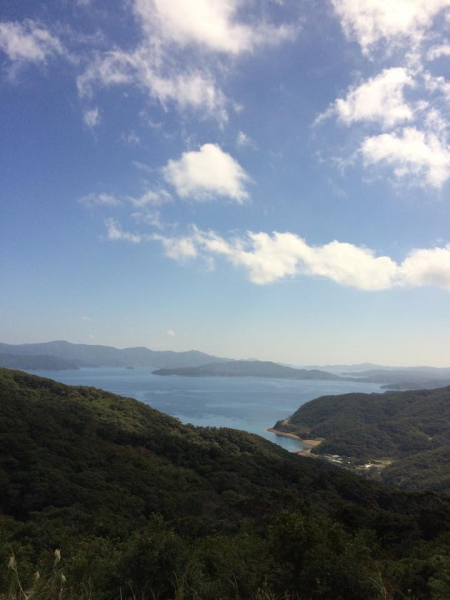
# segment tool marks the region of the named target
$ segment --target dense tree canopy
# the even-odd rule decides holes
[[[185,425],[141,403],[92,388],[69,386],[19,372],[0,369],[0,598],[23,598],[22,589],[40,598],[95,598],[102,600],[118,598],[201,599],[268,599],[273,598],[347,600],[393,599],[438,600],[450,594],[450,497],[432,493],[418,494],[395,491],[311,459],[295,456],[260,437],[229,429],[201,429]]]

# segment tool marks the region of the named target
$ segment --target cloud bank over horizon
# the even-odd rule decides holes
[[[257,233],[248,231],[245,236],[225,238],[212,231],[203,231],[194,226],[186,236],[170,237],[160,234],[140,234],[123,231],[118,223],[110,219],[107,224],[107,239],[111,241],[126,241],[137,244],[144,242],[159,241],[163,247],[166,256],[184,265],[193,259],[204,259],[212,270],[217,258],[223,258],[234,266],[246,270],[250,281],[258,285],[270,284],[295,276],[312,276],[330,279],[336,283],[366,291],[381,291],[399,287],[409,287],[436,286],[450,290],[450,245],[426,249],[412,249],[402,262],[398,263],[388,256],[377,256],[371,249],[335,240],[327,244],[311,246],[302,237],[289,232]]]

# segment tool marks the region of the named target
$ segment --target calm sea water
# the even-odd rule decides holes
[[[183,422],[201,426],[230,427],[258,434],[276,443],[290,451],[297,451],[302,448],[299,442],[267,432],[266,428],[273,426],[275,422],[291,415],[299,406],[312,399],[324,395],[354,392],[380,392],[380,385],[350,382],[304,381],[247,377],[225,378],[214,377],[202,378],[178,377],[166,377],[154,375],[148,369],[84,368],[77,371],[33,371],[33,373],[71,385],[85,385],[100,388],[120,395],[137,399],[165,413],[178,418]]]

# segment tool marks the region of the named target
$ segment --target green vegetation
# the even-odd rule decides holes
[[[336,455],[361,461],[386,460],[391,462],[377,474],[385,482],[405,489],[442,491],[450,492],[450,386],[441,389],[375,394],[350,394],[318,398],[302,406],[289,419],[276,423],[275,429],[296,434],[300,437],[325,438],[323,442],[311,451],[317,455]]]
[[[87,387],[72,387],[19,372],[0,369],[0,599],[46,599],[235,600],[441,600],[450,596],[450,497],[433,493],[404,493],[370,482],[316,460],[298,457],[259,437],[234,430],[186,426],[136,401]]]
[[[209,363],[197,367],[168,369],[164,368],[152,372],[157,375],[171,376],[175,375],[180,376],[203,377],[211,376],[234,377],[252,376],[257,377],[269,377],[300,380],[345,380],[347,379],[324,371],[316,370],[296,369],[268,361],[232,361],[225,363]]]

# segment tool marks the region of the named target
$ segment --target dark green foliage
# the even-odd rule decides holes
[[[383,481],[407,489],[445,491],[450,492],[450,386],[441,389],[375,394],[350,394],[318,398],[302,406],[288,420],[277,423],[275,429],[298,434],[302,437],[309,436],[326,439],[312,451],[318,455],[333,454],[357,459],[361,461],[384,459],[395,461],[380,472]]]
[[[68,598],[106,600],[120,599],[201,600],[239,599],[268,600],[375,600],[408,598],[418,600],[445,598],[450,584],[450,497],[436,494],[405,494],[361,479],[320,462],[292,455],[260,437],[233,430],[189,427],[137,401],[85,387],[72,387],[22,373],[0,368],[0,599],[24,598],[21,588],[44,600]],[[61,561],[55,559],[55,549],[61,551]]]

